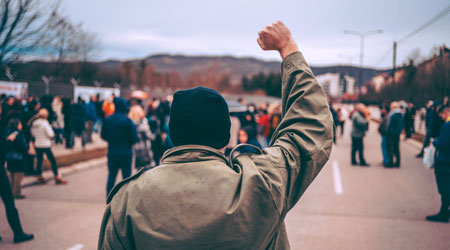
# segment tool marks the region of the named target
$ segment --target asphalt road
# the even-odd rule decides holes
[[[331,159],[295,207],[288,215],[286,223],[292,249],[333,249],[358,250],[365,249],[446,250],[450,249],[450,224],[432,223],[424,220],[425,216],[438,211],[440,199],[437,193],[433,172],[424,168],[419,160],[414,157],[420,147],[417,143],[401,141],[402,164],[400,169],[385,169],[381,165],[380,139],[376,131],[376,125],[372,124],[371,129],[365,140],[365,156],[371,167],[358,167],[350,166],[350,145],[348,134],[342,138],[338,138],[338,144],[334,147]],[[52,250],[69,249],[73,250],[84,249],[95,249],[105,201],[106,166],[82,171],[66,177],[69,182],[68,186],[57,186],[52,182],[42,186],[33,186],[24,189],[26,200],[18,200],[17,204],[25,230],[35,234],[36,240],[16,245],[12,244],[12,233],[7,225],[3,206],[0,207],[0,234],[3,238],[0,249],[45,249]]]

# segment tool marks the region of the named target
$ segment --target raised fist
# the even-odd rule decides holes
[[[265,27],[258,33],[259,37],[258,37],[257,41],[260,47],[264,50],[275,50],[279,51],[283,59],[290,54],[299,50],[288,28],[281,21],[277,21],[277,22]]]

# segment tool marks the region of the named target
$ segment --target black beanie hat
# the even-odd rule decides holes
[[[228,106],[224,98],[217,91],[203,87],[197,87],[195,88],[178,91],[174,94],[170,115],[169,128],[170,138],[175,146],[191,144],[203,145],[212,147],[218,149],[222,148],[229,143],[230,135],[230,128],[231,124],[229,114]]]

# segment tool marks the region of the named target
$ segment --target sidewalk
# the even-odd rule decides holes
[[[56,159],[58,166],[58,171],[62,176],[77,172],[83,169],[89,169],[106,164],[107,143],[101,139],[98,133],[92,133],[92,143],[86,144],[85,150],[82,149],[80,137],[76,137],[73,149],[69,149],[65,148],[65,144],[60,144],[52,146],[52,151]],[[53,175],[48,160],[44,156],[43,169],[43,176],[47,181],[53,179]],[[21,185],[25,187],[37,184],[35,176],[25,176]]]

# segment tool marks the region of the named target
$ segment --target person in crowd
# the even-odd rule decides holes
[[[132,148],[135,143],[139,141],[136,128],[132,120],[127,117],[128,109],[127,102],[121,98],[115,98],[114,101],[115,113],[106,118],[102,125],[101,134],[101,138],[108,142],[108,177],[106,189],[107,196],[115,185],[115,181],[118,171],[121,170],[123,179],[127,178],[131,175],[132,167],[132,159],[133,155]]]
[[[367,130],[368,130],[368,120],[366,117],[366,109],[365,105],[360,103],[361,104],[357,104],[356,109],[352,115],[352,129],[351,134],[352,138],[351,155],[351,165],[358,165],[358,162],[356,160],[356,154],[359,153],[359,166],[369,166],[364,157],[364,145],[363,140]]]
[[[282,114],[281,107],[280,103],[276,102],[276,103],[271,104],[268,109],[268,111],[270,118],[270,131],[267,137],[267,143],[269,146],[273,135],[277,129],[280,123],[282,118]]]
[[[89,101],[86,105],[86,112],[85,137],[86,143],[92,143],[92,134],[94,129],[94,125],[97,121],[98,117],[96,109],[96,96],[91,96],[90,100]]]
[[[81,141],[82,149],[85,150],[86,140],[86,122],[87,118],[86,109],[86,105],[84,101],[81,97],[79,97],[77,103],[73,104],[71,108],[71,117],[70,122],[71,120],[72,134],[71,139],[74,144],[75,140],[75,137],[80,137]]]
[[[345,107],[341,107],[337,109],[338,114],[338,118],[339,120],[338,125],[340,128],[340,136],[343,136],[344,134],[345,123],[349,116],[347,109]]]
[[[29,121],[29,125],[31,128],[31,133],[34,139],[34,144],[36,152],[37,162],[37,182],[40,184],[45,184],[46,181],[42,175],[42,166],[44,153],[46,155],[48,160],[49,160],[56,184],[67,184],[66,180],[62,179],[62,177],[58,175],[58,166],[55,158],[51,149],[52,144],[52,140],[54,137],[54,133],[52,128],[47,120],[49,115],[48,111],[46,109],[42,109]]]
[[[97,116],[98,116],[97,121],[94,125],[94,132],[99,132],[100,130],[101,125],[105,118],[105,115],[102,108],[103,104],[103,101],[99,98],[102,96],[98,93],[96,96],[95,107],[96,112]]]
[[[13,105],[15,100],[14,99],[13,97],[5,97],[5,99],[2,103],[1,105],[2,111],[1,116],[0,118],[3,126],[6,127],[8,123],[8,116]]]
[[[387,145],[387,130],[388,116],[388,112],[386,108],[382,108],[381,111],[381,119],[378,130],[381,136],[381,148],[382,152],[383,160],[382,162],[383,166],[388,166],[389,164],[388,143]]]
[[[333,122],[325,96],[285,25],[279,21],[259,32],[258,44],[265,50],[278,50],[282,58],[282,100],[285,113],[274,135],[272,147],[254,153],[244,154],[226,159],[222,150],[229,143],[231,125],[227,103],[219,93],[209,88],[201,87],[178,91],[174,95],[169,124],[171,137],[176,147],[166,152],[162,160],[162,165],[151,170],[143,171],[116,186],[108,198],[100,233],[98,249],[205,249],[290,249],[284,219],[287,213],[297,202],[327,161],[331,151]]]
[[[450,212],[449,210],[450,206],[450,107],[442,107],[439,113],[440,116],[445,123],[443,124],[438,137],[433,143],[436,149],[436,154],[434,166],[434,171],[438,189],[438,191],[441,197],[441,206],[440,210],[437,214],[428,216],[427,215],[426,220],[436,222],[449,222]]]
[[[262,148],[255,136],[251,136],[253,132],[251,127],[245,127],[239,130],[239,135],[238,140],[239,144],[244,144],[253,145],[251,146],[245,146],[239,147],[237,151],[241,153],[255,153],[259,151]]]
[[[414,132],[415,113],[416,113],[415,109],[412,103],[410,103],[405,107],[404,120],[403,125],[404,123],[405,139],[411,138],[411,136]]]
[[[130,108],[129,117],[133,122],[136,127],[137,132],[139,140],[135,145],[134,143],[133,149],[135,157],[135,168],[139,170],[139,169],[143,168],[155,167],[156,164],[153,159],[153,153],[151,149],[151,141],[155,139],[151,132],[148,121],[145,117],[144,111],[142,107],[138,105],[134,105]]]
[[[337,111],[333,108],[332,103],[329,104],[331,114],[332,114],[333,119],[334,123],[333,136],[333,143],[336,144],[336,131],[339,121],[339,119]]]
[[[434,118],[433,126],[431,136],[432,139],[436,139],[440,134],[440,129],[441,131],[442,126],[445,122],[446,121],[442,119],[438,112],[440,110],[444,107],[442,104],[440,104],[436,103],[435,107]]]
[[[114,98],[115,98],[113,94],[112,96],[107,97],[104,101],[102,105],[102,110],[105,118],[106,118],[114,114],[115,113]]]
[[[426,116],[426,110],[425,108],[421,108],[419,111],[419,129],[422,129],[424,125]]]
[[[21,100],[17,99],[13,99],[13,102],[9,110],[8,111],[6,119],[8,124],[11,119],[20,119],[21,116],[23,111],[23,105]]]
[[[58,144],[63,143],[64,125],[64,116],[62,111],[63,109],[63,104],[61,98],[62,97],[57,96],[53,98],[53,100],[51,106],[54,114],[54,118],[52,122],[52,126],[55,133],[55,143]]]
[[[400,161],[401,163],[400,154],[400,148],[399,143],[400,139],[400,135],[404,127],[403,122],[404,120],[402,111],[398,102],[392,102],[390,106],[390,110],[387,123],[386,134],[388,150],[388,165],[385,167],[400,167]],[[395,162],[393,161],[395,156]]]
[[[155,106],[157,101],[156,102],[156,98],[154,98],[150,100],[147,107],[147,112],[146,116],[148,121],[156,120],[156,110]]]
[[[266,145],[267,145],[269,138],[268,139],[270,132],[270,116],[269,116],[267,108],[268,108],[268,104],[265,104],[265,102],[263,108],[260,109],[260,118],[258,123],[259,127],[258,132],[259,130],[259,133],[265,141]]]
[[[34,165],[35,159],[34,159],[36,154],[30,127],[28,124],[29,124],[30,119],[36,115],[40,109],[40,104],[37,99],[31,99],[27,104],[26,106],[26,110],[22,113],[21,120],[21,121],[23,128],[22,130],[29,147],[28,153],[26,157],[27,164],[25,170],[25,175],[35,175],[35,169]]]
[[[160,102],[159,105],[156,110],[156,116],[157,118],[160,122],[160,129],[163,133],[166,129],[164,128],[166,128],[170,112],[170,105],[169,101],[165,100],[164,100]]]
[[[28,145],[22,131],[22,125],[19,119],[13,119],[9,120],[8,127],[6,133],[7,134],[6,147],[6,155],[7,169],[9,172],[10,181],[12,188],[13,194],[16,199],[21,199],[25,198],[21,191],[21,186],[22,180],[24,176],[24,172],[27,164],[26,157],[28,150]]]
[[[25,233],[22,227],[18,211],[15,205],[15,202],[12,190],[7,174],[5,167],[6,149],[6,134],[5,127],[3,127],[4,122],[0,120],[0,196],[3,202],[5,208],[7,220],[14,234],[14,243],[19,243],[31,240],[34,238],[34,235]],[[0,117],[4,118],[3,117],[2,106],[0,106]],[[2,239],[0,235],[0,242]]]
[[[164,152],[174,147],[174,145],[170,136],[169,130],[169,124],[165,124],[162,131],[161,135],[162,141],[162,151]]]
[[[427,106],[425,120],[426,133],[424,139],[422,148],[420,152],[416,157],[418,158],[422,158],[424,153],[424,150],[429,144],[433,134],[433,130],[435,126],[435,119],[436,117],[435,112],[436,114],[434,103],[432,100],[429,100]]]
[[[73,131],[72,126],[72,116],[71,112],[72,112],[73,99],[69,98],[64,98],[62,99],[63,105],[62,111],[64,118],[64,136],[66,144],[65,145],[66,149],[70,149],[73,148],[73,144],[74,144],[72,136]]]
[[[238,145],[239,141],[239,135],[241,128],[241,124],[239,119],[235,113],[230,113],[230,120],[231,124],[230,131],[230,139],[228,144],[225,148],[225,155],[229,155],[229,154],[234,147]]]
[[[164,152],[163,149],[163,141],[161,133],[159,124],[157,120],[153,119],[154,120],[149,120],[149,124],[150,128],[151,131],[154,136],[154,138],[151,142],[151,147],[155,163],[158,164],[160,163],[160,159],[161,159]]]

